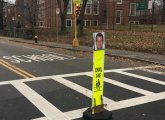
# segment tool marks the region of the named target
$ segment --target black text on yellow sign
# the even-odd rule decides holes
[[[93,56],[93,64],[94,62],[93,69],[93,77],[92,90],[93,94],[92,99],[92,106],[93,108],[100,105],[103,105],[102,96],[103,98],[103,86],[104,70],[104,50],[96,50],[98,51],[94,51]],[[94,113],[94,112],[95,111],[91,112]]]

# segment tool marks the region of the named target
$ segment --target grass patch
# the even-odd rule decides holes
[[[85,28],[84,31],[84,36],[78,38],[80,42],[80,45],[84,45],[92,47],[93,46],[92,33],[95,32],[101,31],[105,31],[106,35],[106,48],[118,49],[123,50],[137,51],[142,52],[146,52],[158,54],[165,54],[165,34],[163,31],[164,29],[165,31],[165,28],[159,29],[162,30],[161,32],[146,32],[128,31],[118,31],[106,30],[102,30],[99,28]],[[51,34],[43,35],[39,35],[39,39],[46,41],[54,41],[63,43],[67,43],[72,44],[73,38],[74,38],[73,29],[70,29],[66,34],[58,36],[58,41],[56,38],[56,32],[54,32]],[[156,27],[158,27],[157,25]]]

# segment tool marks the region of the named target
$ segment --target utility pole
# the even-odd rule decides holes
[[[79,47],[79,41],[77,37],[77,20],[80,10],[80,0],[76,0],[72,1],[74,2],[74,28],[75,32],[74,30],[75,36],[73,40],[73,47]]]
[[[3,7],[4,1],[2,0],[0,0],[0,30],[3,30]]]

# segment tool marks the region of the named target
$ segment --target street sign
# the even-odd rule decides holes
[[[98,51],[94,51],[94,59],[93,74],[93,82],[92,86],[93,90],[92,105],[92,107],[94,107],[98,106],[103,105],[102,96],[103,98],[103,85],[104,69],[104,50],[96,50]]]
[[[93,77],[92,90],[93,94],[92,99],[92,108],[96,108],[97,106],[101,111],[103,108],[103,98],[102,100],[103,94],[103,86],[104,70],[104,58],[105,52],[104,54],[105,44],[105,33],[103,32],[99,33],[93,33],[94,43],[93,60]],[[93,109],[92,111],[93,115],[94,113],[98,113],[96,109]]]
[[[81,0],[73,0],[73,3],[76,4],[80,4]]]
[[[147,3],[145,2],[140,2],[136,4],[136,10],[146,10],[147,8]]]
[[[145,2],[140,2],[136,4],[136,10],[146,10],[147,8],[147,3]]]
[[[104,65],[105,47],[105,33],[103,32],[96,32],[98,33],[93,33],[94,46],[93,53],[93,74],[92,91],[92,108],[88,108],[84,113],[83,111],[83,118],[89,120],[111,120],[112,118],[112,112],[109,111],[104,109],[105,104],[103,104],[103,89],[104,69]]]
[[[56,8],[56,14],[59,14],[60,13],[60,9],[58,8]]]
[[[148,3],[148,9],[152,10],[150,9],[152,9],[154,0],[149,0]]]

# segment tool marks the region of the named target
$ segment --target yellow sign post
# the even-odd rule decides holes
[[[111,112],[104,109],[103,99],[104,79],[104,65],[105,47],[105,33],[103,32],[99,32],[97,33],[93,33],[94,44],[93,59],[93,73],[92,90],[92,108],[87,109],[83,114],[83,118],[89,120],[111,120],[112,116],[112,114]]]
[[[74,36],[73,43],[73,47],[78,47],[79,45],[79,41],[77,37],[77,32],[78,34],[77,29],[77,17],[80,11],[80,4],[81,0],[73,0],[74,6],[74,11],[75,9],[74,14]]]
[[[94,61],[93,70],[93,78],[92,89],[93,93],[92,100],[92,108],[93,108],[92,112],[93,114],[95,113],[99,113],[97,112],[103,111],[103,86],[104,70],[104,50],[96,50],[98,51],[94,51],[93,56],[94,60],[93,63]]]

